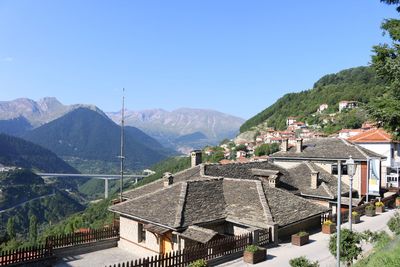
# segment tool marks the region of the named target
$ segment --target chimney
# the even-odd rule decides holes
[[[281,145],[281,151],[283,152],[287,152],[288,150],[288,139],[283,139]]]
[[[202,151],[200,150],[195,150],[191,152],[191,167],[194,167],[201,164],[202,162]]]
[[[317,189],[319,176],[319,172],[317,171],[311,171],[311,189]]]
[[[167,187],[173,184],[173,178],[174,178],[172,174],[169,172],[165,172],[163,176],[164,183],[164,187]]]
[[[297,139],[296,140],[296,152],[297,152],[299,153],[303,151],[303,139],[301,138]]]
[[[279,183],[279,176],[277,175],[273,175],[268,177],[268,181],[269,187],[274,188],[276,188]]]

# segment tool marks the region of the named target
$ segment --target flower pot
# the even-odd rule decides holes
[[[294,234],[291,237],[291,242],[293,245],[300,246],[307,244],[309,241],[309,234],[302,235]]]
[[[376,213],[381,213],[385,212],[385,206],[376,206]]]
[[[259,247],[259,250],[258,250],[254,252],[244,251],[243,258],[244,262],[252,264],[255,264],[266,260],[266,256],[267,250],[266,248]]]
[[[395,202],[396,208],[400,208],[400,198],[396,198]]]
[[[376,210],[374,209],[365,209],[365,215],[369,217],[372,217],[376,215]]]
[[[360,214],[356,214],[358,215],[352,215],[352,223],[356,224],[360,223]]]
[[[328,225],[326,224],[322,224],[322,232],[326,234],[331,234],[336,232],[336,224],[332,224]]]

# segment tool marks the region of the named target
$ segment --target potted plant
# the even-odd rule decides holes
[[[336,224],[334,224],[331,220],[327,220],[323,222],[322,227],[322,232],[326,234],[331,234],[335,232],[336,232]]]
[[[266,257],[266,252],[267,252],[266,248],[264,248],[254,245],[250,245],[245,248],[245,249],[243,257],[244,262],[252,264],[255,264],[260,262],[265,261]]]
[[[304,231],[301,231],[297,233],[292,235],[291,238],[291,242],[293,245],[300,246],[307,244],[309,241],[309,233],[308,233]]]
[[[195,261],[194,261],[189,264],[188,267],[206,267],[208,266],[207,261],[203,260],[205,259],[200,259]]]
[[[368,204],[365,208],[365,215],[369,217],[371,217],[375,216],[376,212],[376,211],[375,207],[371,204]]]
[[[397,196],[395,202],[396,208],[400,208],[400,196]]]
[[[385,212],[385,206],[383,202],[379,201],[375,203],[376,211],[377,213],[381,213]]]
[[[360,214],[358,212],[354,211],[352,213],[352,222],[355,224],[360,223]]]

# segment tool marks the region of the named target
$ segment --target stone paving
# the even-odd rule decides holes
[[[254,265],[260,267],[284,267],[289,266],[289,260],[297,257],[304,256],[313,261],[319,260],[320,267],[332,267],[336,266],[336,260],[330,253],[328,248],[329,240],[329,235],[323,234],[322,231],[314,234],[310,235],[310,243],[301,247],[291,245],[289,242],[283,243],[276,247],[267,249],[267,260],[261,263]],[[361,216],[361,223],[357,224],[353,224],[353,230],[356,231],[361,232],[368,229],[372,231],[376,231],[385,230],[390,232],[386,225],[387,221],[393,216],[396,210],[391,210],[373,217]],[[240,259],[223,264],[223,266],[230,267],[238,267],[249,266],[249,264],[243,262],[242,258]],[[372,245],[367,244],[362,246],[365,254],[372,249]],[[342,225],[342,228],[348,228],[348,223]]]
[[[150,256],[155,254],[141,254],[137,252],[136,253],[132,253],[122,249],[116,247],[112,248],[74,256],[64,258],[57,262],[56,267],[92,267],[102,266],[102,267],[133,260]]]

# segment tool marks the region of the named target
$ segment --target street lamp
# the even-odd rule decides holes
[[[351,156],[350,157],[345,163],[347,166],[347,170],[348,174],[350,177],[350,185],[349,202],[349,230],[352,231],[352,200],[353,182],[353,177],[355,174],[357,166]]]

